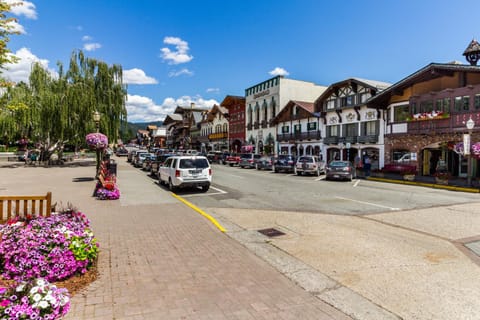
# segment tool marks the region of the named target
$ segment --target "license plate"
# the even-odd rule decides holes
[[[190,170],[189,173],[193,175],[198,175],[203,171],[201,170]]]
[[[339,178],[339,175],[333,175],[334,178]]]

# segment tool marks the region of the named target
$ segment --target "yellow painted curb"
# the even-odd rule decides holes
[[[226,228],[225,230],[213,217],[206,213],[202,210],[186,200],[174,193],[171,193],[173,197],[174,197],[188,206],[199,213],[210,221],[222,232],[226,232]]]
[[[402,180],[398,180],[382,178],[372,177],[368,177],[368,180],[391,183],[403,184],[420,186],[433,188],[444,189],[455,191],[467,192],[476,193],[480,193],[480,189],[464,187],[454,186],[444,185],[432,183],[427,183],[417,182]]]

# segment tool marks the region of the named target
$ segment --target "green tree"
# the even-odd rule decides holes
[[[0,100],[0,104],[5,112],[0,113],[0,132],[5,132],[5,136],[18,138],[26,135],[29,139],[39,143],[42,151],[40,161],[47,161],[53,152],[62,152],[65,143],[81,146],[85,144],[85,135],[96,130],[92,117],[95,110],[101,113],[100,131],[108,136],[111,144],[117,141],[122,123],[126,123],[127,114],[125,104],[127,91],[122,82],[122,68],[118,65],[109,66],[104,62],[85,57],[82,51],[72,53],[68,71],[64,73],[62,64],[58,63],[58,77],[54,77],[38,63],[33,64],[29,80],[29,85],[20,84],[7,90]]]

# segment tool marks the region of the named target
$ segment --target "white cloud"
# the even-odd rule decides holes
[[[219,93],[220,91],[220,89],[218,88],[209,88],[205,91],[208,93]]]
[[[5,69],[2,73],[2,76],[6,79],[10,81],[16,82],[25,81],[27,84],[33,63],[38,62],[45,69],[50,72],[51,76],[57,77],[58,73],[54,70],[48,68],[49,61],[45,59],[41,59],[36,56],[27,48],[20,48],[15,54],[19,59],[18,63],[12,64],[5,64]]]
[[[18,16],[22,16],[22,15],[30,19],[37,19],[37,14],[35,5],[32,2],[28,1],[8,0],[4,0],[7,4],[11,5],[11,12],[16,15]]]
[[[192,76],[193,74],[194,73],[186,68],[184,68],[178,71],[172,71],[167,75],[170,77],[177,77],[181,75],[183,75]]]
[[[172,51],[166,47],[161,49],[163,61],[168,61],[169,64],[179,64],[186,63],[192,60],[194,56],[188,55],[189,48],[187,42],[177,37],[164,37],[164,43],[168,45],[174,45],[176,50],[177,51]]]
[[[20,34],[26,34],[26,30],[25,29],[22,25],[15,21],[10,21],[8,24],[10,28],[10,31],[14,32],[18,32]]]
[[[86,35],[82,37],[82,41],[90,41],[94,39],[90,36],[88,35]]]
[[[193,102],[196,107],[212,108],[214,104],[220,104],[215,100],[211,99],[209,100],[205,100],[200,97],[183,96],[178,98],[169,97],[164,99],[163,104],[158,105],[150,98],[137,95],[128,95],[126,105],[129,122],[140,122],[163,121],[167,115],[172,114],[178,106],[189,106]]]
[[[143,70],[137,68],[133,68],[133,69],[123,71],[123,82],[126,84],[157,84],[158,82],[155,78],[147,76]]]
[[[95,50],[100,48],[102,47],[101,44],[97,43],[85,43],[83,47],[85,49],[83,50],[90,51],[95,51]]]
[[[276,75],[284,76],[288,76],[289,74],[286,70],[280,67],[277,67],[268,73],[271,75],[278,76]]]

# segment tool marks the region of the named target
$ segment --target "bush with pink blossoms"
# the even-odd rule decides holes
[[[70,299],[66,289],[58,288],[41,278],[18,283],[8,288],[0,288],[0,319],[9,319],[13,320],[22,319],[61,319],[66,315],[70,308]]]
[[[86,142],[89,147],[93,149],[103,149],[107,147],[108,145],[108,140],[107,136],[101,133],[90,133],[86,135]]]
[[[50,217],[34,217],[30,219],[15,219],[0,227],[1,238],[0,245],[0,267],[1,275],[6,279],[13,279],[17,281],[23,281],[38,278],[43,278],[51,282],[67,279],[76,274],[84,274],[96,261],[98,254],[98,242],[89,228],[90,222],[83,213],[72,210],[50,215]]]

